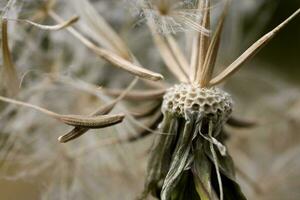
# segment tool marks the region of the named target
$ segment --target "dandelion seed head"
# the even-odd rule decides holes
[[[132,13],[139,18],[139,24],[144,22],[154,26],[156,32],[162,34],[175,34],[181,32],[195,31],[203,33],[209,35],[210,31],[208,30],[199,23],[202,17],[202,10],[198,8],[196,1],[188,0],[177,0],[173,1],[169,0],[126,0],[131,6]]]
[[[170,112],[180,116],[185,116],[186,113],[197,112],[202,116],[206,116],[213,119],[216,122],[225,122],[228,118],[232,111],[233,102],[230,95],[220,89],[215,87],[209,88],[203,88],[195,86],[188,84],[178,84],[168,89],[167,93],[165,94],[162,108],[163,112]]]

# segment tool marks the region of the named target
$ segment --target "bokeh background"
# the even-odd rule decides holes
[[[134,131],[132,124],[127,120],[121,125],[103,130],[92,131],[77,140],[67,144],[61,144],[55,139],[69,128],[48,117],[27,108],[22,108],[0,102],[0,200],[37,199],[134,199],[142,190],[148,151],[152,144],[153,136],[133,143],[108,146],[101,142],[111,137],[118,137]],[[241,118],[256,121],[257,125],[250,129],[226,129],[230,134],[228,145],[237,167],[237,175],[248,198],[260,200],[300,200],[300,87],[300,17],[298,16],[249,62],[225,84],[224,88],[232,94],[235,102],[234,115]],[[133,77],[114,68],[96,56],[65,31],[53,32],[41,31],[27,25],[11,22],[9,28],[10,45],[19,76],[23,80],[18,98],[61,113],[89,113],[96,107],[111,99],[102,94],[94,86],[102,86],[122,89]],[[281,22],[300,7],[300,0],[232,0],[230,12],[226,24],[218,63],[220,69],[230,63],[254,41]],[[143,64],[160,73],[172,82],[153,44],[146,26],[137,22],[127,1],[115,0],[89,0],[93,6],[116,30]],[[11,0],[11,6],[7,14],[9,18],[29,18],[46,2],[42,0]],[[66,18],[75,15],[82,15],[84,9],[77,6],[73,1],[59,0],[54,10]],[[85,30],[85,34],[90,34],[88,20],[82,17],[76,27]],[[46,18],[39,22],[45,24],[54,23],[51,19]],[[0,1],[0,8],[7,6],[7,1]],[[114,111],[124,110],[125,105],[121,104]],[[216,0],[214,12],[221,8]],[[98,36],[90,36],[96,42]],[[1,95],[5,95],[5,90],[1,89]]]

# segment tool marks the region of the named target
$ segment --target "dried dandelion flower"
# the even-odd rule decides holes
[[[223,91],[217,88],[203,88],[186,84],[180,84],[168,89],[164,97],[162,108],[164,119],[160,126],[162,133],[157,140],[156,148],[153,151],[150,159],[148,171],[149,175],[146,184],[146,188],[155,196],[162,199],[186,199],[211,198],[212,191],[217,192],[218,183],[212,181],[220,180],[221,176],[218,167],[217,168],[217,173],[212,173],[213,166],[220,166],[222,179],[226,179],[226,187],[230,188],[230,195],[236,199],[244,199],[235,181],[234,177],[232,161],[230,157],[226,152],[226,148],[222,144],[226,137],[222,129],[224,125],[231,113],[233,104],[230,95]],[[214,144],[220,152],[217,154],[214,149]],[[226,193],[225,199],[229,198]]]
[[[148,172],[143,199],[150,193],[154,196],[163,200],[176,199],[214,199],[219,197],[219,199],[246,199],[242,193],[238,184],[235,180],[235,175],[233,163],[231,158],[223,144],[227,136],[223,131],[223,127],[231,112],[232,108],[232,101],[229,95],[221,90],[214,88],[213,86],[223,81],[234,72],[249,58],[261,48],[266,43],[288,22],[300,12],[300,8],[289,18],[269,33],[264,36],[250,47],[235,61],[219,75],[212,79],[212,77],[219,46],[221,33],[228,4],[226,4],[224,11],[220,19],[215,32],[212,38],[208,38],[202,33],[195,37],[196,42],[192,52],[192,62],[189,71],[182,61],[181,64],[177,58],[181,56],[175,49],[170,37],[165,39],[156,35],[160,43],[165,42],[164,46],[159,44],[163,52],[172,51],[177,57],[173,57],[175,64],[177,59],[177,70],[173,72],[184,84],[174,86],[167,90],[163,99],[162,110],[164,117],[160,127],[161,135],[158,137],[151,155],[147,172]],[[201,22],[203,26],[208,28],[210,23],[209,11],[207,11]],[[201,1],[198,7],[209,8],[209,1]],[[170,63],[171,54],[163,54],[166,64]],[[231,119],[228,123],[234,126],[244,124]],[[175,68],[174,65],[169,68]]]
[[[223,82],[235,72],[279,31],[300,12],[300,9],[273,30],[265,35],[251,46],[238,58],[217,76],[213,77],[213,73],[220,43],[223,26],[228,7],[227,1],[213,35],[209,35],[207,30],[210,30],[210,0],[202,0],[196,3],[191,3],[192,1],[149,0],[140,2],[141,7],[149,21],[148,25],[151,32],[157,48],[170,72],[177,78],[178,83],[169,88],[164,84],[156,84],[150,81],[162,80],[164,76],[141,67],[139,62],[122,40],[104,20],[93,12],[85,14],[88,20],[97,20],[103,25],[99,37],[99,45],[95,44],[73,27],[68,26],[64,27],[83,44],[97,55],[111,64],[138,77],[124,90],[118,90],[104,89],[103,92],[111,96],[117,96],[114,100],[90,115],[63,115],[26,103],[4,97],[0,97],[2,101],[29,107],[36,109],[66,124],[74,127],[71,131],[58,139],[62,142],[68,142],[84,134],[90,129],[101,128],[122,122],[125,114],[112,115],[110,111],[122,100],[135,101],[149,101],[154,103],[149,109],[141,108],[134,111],[129,106],[125,109],[130,113],[126,117],[133,117],[132,123],[138,124],[137,135],[129,135],[121,139],[112,139],[105,142],[111,144],[134,141],[153,133],[158,133],[149,161],[145,186],[141,199],[145,199],[149,194],[161,200],[206,199],[237,199],[246,199],[235,179],[235,171],[232,160],[225,146],[226,134],[223,129],[225,124],[237,127],[249,127],[252,123],[245,123],[231,117],[233,102],[230,95],[216,86]],[[182,51],[179,45],[173,36],[167,34],[163,35],[155,34],[156,32],[173,33],[184,30],[186,25],[198,31],[191,36],[194,43],[187,47],[192,51],[188,58]],[[62,18],[54,12],[54,7],[48,7],[45,14],[62,24]],[[138,79],[142,79],[151,89],[143,91],[133,89]],[[190,4],[197,10],[197,14],[189,9]],[[83,1],[73,1],[80,6],[84,5]],[[184,7],[189,14],[180,11]],[[202,14],[198,17],[199,9]],[[157,127],[159,131],[152,131]],[[92,14],[92,18],[87,17]],[[113,41],[118,41],[116,45]]]

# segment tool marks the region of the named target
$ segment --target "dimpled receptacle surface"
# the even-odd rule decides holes
[[[186,113],[197,112],[204,117],[211,117],[215,118],[219,120],[227,120],[228,116],[232,113],[232,106],[233,102],[230,95],[222,90],[218,88],[214,87],[210,88],[202,88],[198,86],[194,86],[189,84],[178,84],[168,89],[164,97],[162,109],[163,112],[170,112],[180,116],[184,117]]]

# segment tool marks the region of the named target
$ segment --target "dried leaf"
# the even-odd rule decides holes
[[[242,192],[242,191],[238,183],[237,182],[227,178],[226,176],[222,175],[222,177],[224,188],[224,199],[244,200],[246,200],[246,198]]]
[[[246,199],[242,192],[240,187],[236,181],[235,178],[235,174],[233,161],[230,155],[228,153],[224,156],[223,156],[217,151],[215,151],[218,162],[218,167],[220,171],[220,174],[222,178],[223,190],[224,195],[224,199],[226,199],[246,200]],[[210,160],[213,164],[214,162],[214,157],[210,148],[210,145],[207,141],[204,146],[205,152],[207,156]],[[215,186],[217,189],[216,183],[212,183],[216,185]]]
[[[203,140],[198,139],[195,145],[196,145],[194,154],[195,156],[193,165],[192,170],[195,183],[195,187],[199,196],[200,196],[201,200],[211,200],[211,192],[212,194],[211,188],[212,190],[211,181],[211,171],[212,167],[210,162],[205,154],[203,146]]]
[[[120,68],[128,72],[141,78],[142,78],[154,81],[162,80],[163,76],[160,74],[151,71],[136,65],[133,63],[126,60],[113,52],[107,50],[99,47],[85,37],[73,28],[68,26],[67,30],[83,43],[86,46],[90,49],[100,57],[109,62],[115,66]],[[63,21],[62,20],[57,14],[52,11],[49,12],[49,13],[51,17],[55,20],[59,22]]]
[[[10,96],[13,96],[17,94],[19,90],[19,82],[16,70],[16,68],[13,62],[11,53],[9,48],[8,35],[8,27],[7,20],[8,19],[4,18],[2,20],[2,45],[3,65],[3,78],[4,84],[6,87]]]
[[[179,138],[176,145],[168,173],[167,174],[164,181],[161,193],[161,198],[162,200],[166,200],[170,199],[173,190],[176,186],[178,183],[183,172],[189,157],[190,152],[193,133],[192,129],[193,129],[195,119],[190,120],[192,119],[186,121],[184,127],[180,128],[182,129],[176,131],[179,132]]]
[[[147,175],[145,183],[145,188],[142,197],[139,199],[145,199],[150,192],[154,196],[158,197],[157,193],[161,188],[160,182],[161,182],[167,173],[168,166],[170,165],[171,158],[171,154],[170,154],[176,135],[170,134],[161,134],[156,137],[155,144],[154,148],[152,149],[150,157],[148,162]],[[176,119],[172,119],[171,115],[166,114],[163,121],[161,123],[160,130],[164,133],[171,133],[178,128],[178,122]]]
[[[200,198],[195,187],[195,183],[194,182],[192,173],[189,171],[184,171],[180,180],[178,184],[172,193],[170,199],[175,200],[208,200],[206,199]]]
[[[216,173],[219,189],[219,194],[220,200],[222,200],[224,199],[223,186],[222,180],[219,168],[219,161],[216,152],[214,148],[214,144],[213,143],[209,141],[210,152],[211,152],[213,162],[215,167]],[[211,139],[213,137],[213,133],[214,125],[212,120],[210,118],[208,128],[209,129],[208,134],[208,135]]]
[[[238,58],[223,71],[218,75],[210,81],[210,85],[215,85],[220,83],[230,76],[239,69],[242,65],[259,51],[265,45],[283,28],[293,19],[300,13],[300,9],[297,10],[297,11],[292,14],[292,15],[279,25],[271,31],[263,36],[252,45]]]

